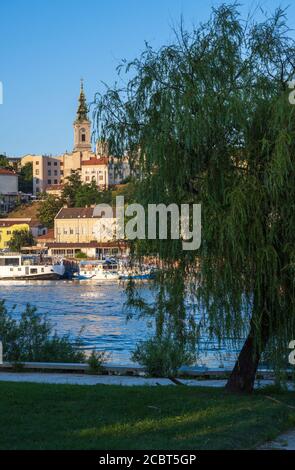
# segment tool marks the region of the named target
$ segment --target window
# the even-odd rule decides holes
[[[48,166],[51,166],[51,162],[49,160],[48,162]]]
[[[69,230],[70,235],[73,235],[74,234],[74,230],[72,229]]]
[[[36,169],[35,172],[36,175],[39,175],[39,169]]]
[[[38,165],[39,165],[39,161],[36,161],[35,164]]]
[[[48,176],[51,176],[51,170],[48,170]]]
[[[85,142],[86,140],[86,131],[83,127],[80,131],[80,138],[81,142]]]
[[[51,184],[51,179],[48,179],[48,184]]]
[[[39,183],[39,178],[36,178],[36,183]]]
[[[58,173],[57,170],[54,170],[54,174],[56,177]]]
[[[58,182],[56,178],[54,181],[54,184],[58,184]]]
[[[54,162],[54,166],[57,166],[57,162]]]

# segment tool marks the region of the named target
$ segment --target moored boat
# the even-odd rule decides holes
[[[91,260],[87,261],[80,261],[80,269],[78,273],[73,276],[73,279],[82,280],[88,280],[111,281],[115,281],[119,280],[118,265],[116,261],[112,260],[107,260],[103,261],[99,260]]]
[[[37,255],[24,255],[16,253],[0,253],[0,280],[44,280],[59,279],[63,277],[65,270],[62,260],[55,261],[51,258]]]
[[[145,266],[141,265],[143,266],[135,266],[131,268],[124,267],[120,269],[119,274],[119,279],[124,281],[127,280],[140,280],[142,281],[147,280],[151,280],[155,278],[156,272],[154,268],[153,267]]]
[[[74,274],[73,279],[80,280],[88,280],[111,281],[116,281],[118,280],[123,281],[132,279],[133,280],[149,280],[154,279],[156,272],[155,267],[140,265],[142,266],[130,266],[117,261],[114,259],[109,259],[105,260],[89,260],[80,262],[80,266],[79,273]]]

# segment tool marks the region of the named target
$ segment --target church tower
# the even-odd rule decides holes
[[[91,123],[88,117],[88,111],[83,86],[83,80],[81,80],[81,85],[80,89],[79,102],[78,106],[76,119],[74,122],[74,152],[78,151],[82,152],[86,150],[91,150]]]

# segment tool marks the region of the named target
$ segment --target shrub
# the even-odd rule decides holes
[[[87,362],[89,365],[89,372],[93,374],[101,374],[104,370],[104,366],[107,361],[108,357],[108,354],[104,351],[100,351],[92,350],[91,354],[88,359]]]
[[[47,320],[46,315],[38,314],[36,308],[28,304],[26,308],[22,313],[19,320],[14,319],[7,309],[4,301],[0,301],[0,336],[3,346],[3,360],[14,363],[27,361],[32,362],[85,362],[85,353],[79,349],[82,343],[79,337],[73,344],[71,341],[69,335],[59,336],[53,330],[52,324]]]
[[[87,259],[87,255],[83,252],[79,252],[75,255],[76,259]]]
[[[159,338],[155,336],[155,337],[138,343],[132,354],[132,360],[138,363],[144,367],[147,373],[152,376],[163,377],[167,377],[176,376],[180,367],[184,365],[189,365],[193,363],[195,359],[195,354],[190,351],[171,337],[169,336]]]

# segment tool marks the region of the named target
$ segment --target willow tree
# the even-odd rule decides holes
[[[232,391],[251,391],[262,353],[267,349],[272,357],[283,358],[288,352],[288,344],[295,334],[294,326],[295,188],[295,107],[290,104],[288,83],[294,71],[295,49],[287,24],[285,12],[280,10],[259,22],[254,16],[243,21],[236,5],[224,5],[214,10],[208,22],[187,33],[182,26],[175,33],[175,42],[156,51],[148,45],[140,57],[119,67],[119,74],[127,73],[127,85],[108,88],[104,94],[96,96],[97,125],[101,137],[109,140],[112,153],[118,156],[127,151],[138,168],[141,179],[136,200],[141,203],[202,203],[202,244],[198,251],[183,251],[181,242],[176,240],[150,240],[137,242],[138,254],[156,252],[166,267],[157,299],[157,328],[161,334],[166,320],[177,337],[185,340],[197,332],[192,313],[186,307],[185,300],[190,293],[197,308],[206,308],[206,314],[202,319],[210,333],[218,338],[233,337],[246,339],[226,387]]]

